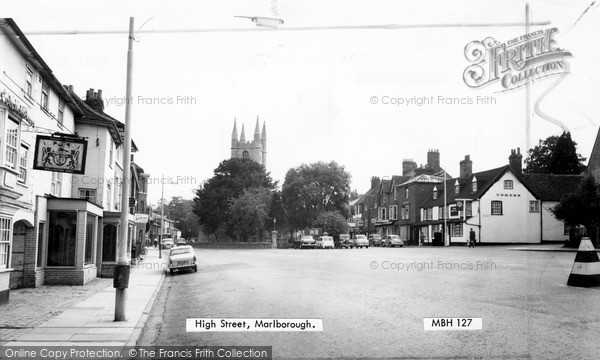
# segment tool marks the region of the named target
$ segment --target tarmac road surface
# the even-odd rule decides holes
[[[442,248],[424,247],[312,250],[216,250],[196,249],[200,265],[197,271],[167,277],[138,345],[235,346],[273,346],[274,358],[445,358],[468,357],[518,359],[522,358],[561,359],[600,358],[600,290],[565,287],[576,253],[524,251],[506,251],[506,246],[484,246],[475,248],[459,247]],[[323,319],[323,332],[186,332],[187,318]],[[424,331],[424,318],[482,318],[482,330],[460,331],[454,330]]]

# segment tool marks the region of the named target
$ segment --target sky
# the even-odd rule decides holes
[[[531,107],[526,107],[524,87],[505,92],[498,82],[474,89],[466,85],[462,74],[471,63],[465,58],[465,45],[491,37],[501,43],[525,34],[525,3],[521,1],[393,1],[385,0],[317,1],[251,0],[223,1],[107,1],[92,3],[79,1],[37,2],[3,1],[4,16],[13,18],[61,82],[71,85],[82,98],[88,88],[102,89],[107,113],[124,122],[124,106],[129,16],[135,17],[134,67],[133,74],[132,136],[138,147],[135,160],[150,175],[149,198],[154,204],[161,198],[161,177],[172,182],[164,187],[164,197],[180,196],[191,199],[203,180],[209,179],[220,162],[230,157],[230,143],[234,117],[239,127],[244,123],[247,139],[252,137],[257,116],[266,123],[268,143],[267,169],[281,187],[287,171],[304,163],[336,160],[352,175],[352,188],[362,193],[368,190],[370,176],[401,175],[404,158],[424,165],[429,148],[440,151],[441,166],[453,175],[458,175],[459,161],[469,154],[476,172],[507,164],[511,149],[526,150],[525,115],[531,115],[531,145],[551,135],[559,135],[563,130],[546,118],[559,120],[570,130],[581,154],[588,159],[600,124],[600,68],[600,42],[596,39],[600,25],[600,10],[587,1],[530,1],[530,22],[543,24],[530,26],[530,32],[556,27],[555,45],[570,52],[568,74],[555,86],[561,75],[536,79],[531,86]],[[284,22],[278,29],[257,28],[250,20],[234,16],[259,16],[283,18]],[[537,112],[533,106],[550,87],[554,87],[541,99]],[[431,99],[418,107],[417,99]],[[478,97],[489,102],[477,104]],[[397,25],[383,30],[382,25]]]

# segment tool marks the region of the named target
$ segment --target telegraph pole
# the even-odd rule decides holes
[[[126,87],[125,118],[125,129],[123,169],[123,174],[121,200],[121,214],[120,221],[121,225],[117,248],[118,254],[114,277],[114,287],[116,288],[115,303],[115,321],[127,321],[126,311],[127,291],[129,281],[130,265],[130,260],[127,249],[129,228],[128,223],[130,187],[131,145],[131,129],[132,81],[133,59],[134,25],[134,18],[130,17],[128,41],[127,64]]]

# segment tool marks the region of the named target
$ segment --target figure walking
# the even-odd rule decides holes
[[[470,229],[469,238],[469,247],[475,247],[476,239],[476,235],[473,229],[473,228]]]

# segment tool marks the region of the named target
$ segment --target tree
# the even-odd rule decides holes
[[[348,203],[350,192],[350,174],[345,171],[344,167],[333,161],[329,163],[319,162],[308,165],[304,164],[288,171],[282,189],[282,199],[288,214],[288,222],[293,229],[300,229],[311,226],[320,214],[327,211],[338,211],[345,219],[351,215]]]
[[[337,211],[327,211],[320,214],[317,218],[313,224],[314,227],[319,227],[323,229],[323,232],[327,232],[329,236],[337,237],[341,234],[348,233],[348,224],[346,218]]]
[[[540,140],[538,145],[533,148],[528,150],[528,156],[525,160],[525,167],[523,171],[527,173],[575,174],[580,174],[586,169],[583,163],[586,159],[576,152],[577,143],[572,140],[569,132],[563,132],[562,136],[550,136],[544,140]]]
[[[245,190],[242,195],[232,200],[229,208],[231,217],[230,221],[234,226],[234,232],[239,239],[247,241],[250,236],[255,235],[257,240],[262,241],[265,228],[265,224],[269,213],[269,209],[272,197],[271,190],[264,188],[251,188]]]
[[[166,217],[177,222],[177,228],[181,231],[184,238],[196,237],[198,235],[199,225],[198,217],[193,213],[193,200],[183,199],[180,195],[175,197],[172,197],[168,204],[165,204],[164,208],[165,216]],[[158,210],[160,213],[160,206]]]
[[[598,230],[600,230],[600,189],[593,176],[589,174],[584,177],[577,191],[564,197],[558,205],[553,208],[553,212],[556,218],[563,221],[572,228],[581,225],[586,227],[588,234],[597,247],[598,241]],[[577,247],[578,243],[569,242],[567,245]]]
[[[198,216],[200,225],[205,233],[210,234],[215,234],[218,240],[220,235],[226,232],[233,235],[235,230],[230,222],[229,206],[232,200],[237,198],[243,194],[244,190],[252,188],[261,188],[272,190],[275,188],[276,184],[271,178],[263,166],[250,159],[245,159],[233,158],[222,161],[214,171],[214,176],[206,181],[197,191],[194,200],[193,212]]]
[[[287,213],[284,207],[281,197],[281,192],[275,191],[272,196],[267,223],[267,228],[271,231],[275,230],[281,233],[287,230],[288,226],[287,217]]]

